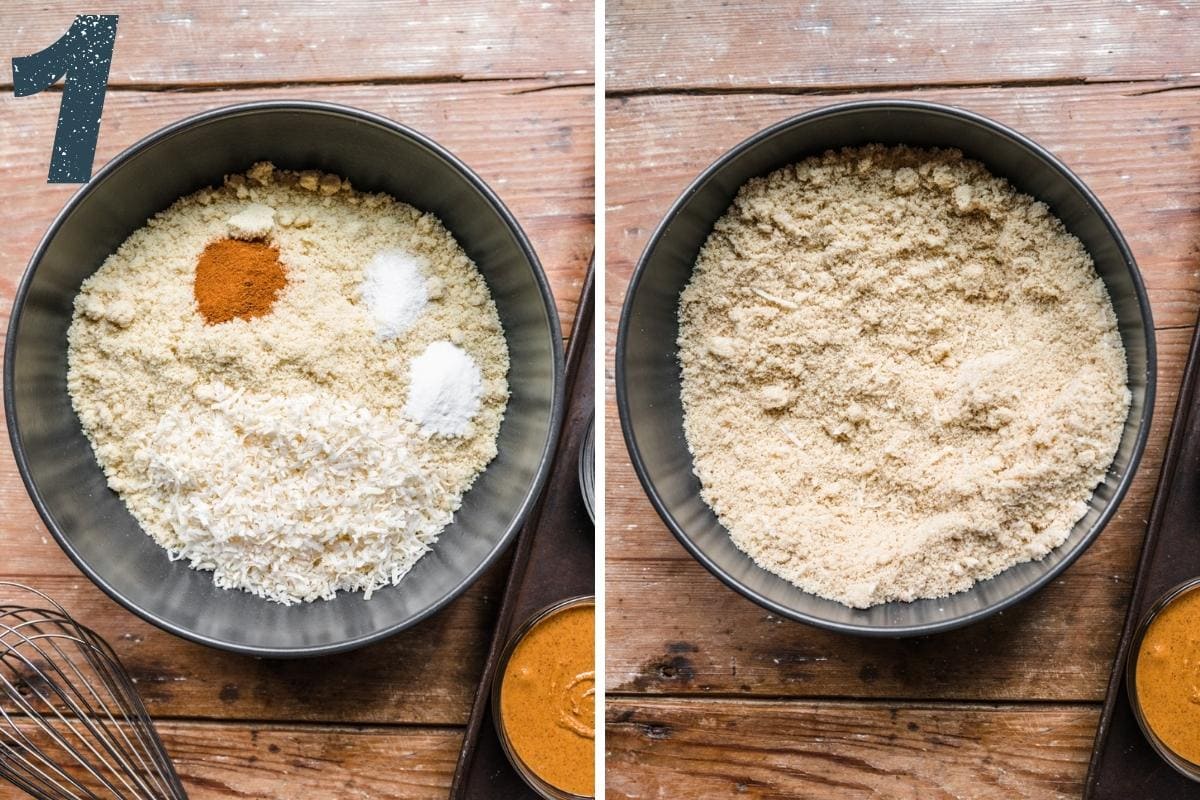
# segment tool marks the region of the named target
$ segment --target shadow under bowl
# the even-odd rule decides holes
[[[232,106],[194,116],[150,135],[112,160],[66,204],[35,251],[16,294],[5,351],[4,384],[7,424],[19,470],[36,508],[59,544],[89,578],[123,606],[163,629],[196,642],[233,651],[268,657],[308,656],[347,650],[387,637],[431,615],[464,591],[510,544],[545,481],[561,422],[563,357],[560,325],[550,289],[533,249],[514,218],[486,184],[450,153],[419,133],[377,115],[328,103],[281,101]],[[464,497],[461,508],[433,548],[398,585],[379,590],[366,602],[361,593],[339,593],[335,599],[286,607],[243,592],[217,589],[210,574],[173,561],[142,529],[107,483],[72,407],[67,388],[67,333],[78,288],[131,233],[177,199],[265,159],[288,169],[318,169],[348,178],[357,190],[385,193],[439,217],[479,268],[497,305],[510,353],[510,401],[498,437],[499,453]]]
[[[783,121],[754,135],[718,159],[683,192],[653,234],[635,270],[626,295],[616,346],[616,393],[622,427],[632,463],[653,506],[686,549],[724,583],[770,611],[795,620],[846,633],[898,637],[943,632],[984,619],[1034,594],[1082,554],[1113,516],[1134,475],[1148,435],[1155,390],[1155,341],[1149,303],[1135,260],[1112,219],[1084,183],[1041,146],[992,120],[957,108],[916,101],[865,101],[830,106]],[[677,306],[702,245],[745,181],[828,150],[870,144],[957,148],[1026,194],[1044,202],[1087,249],[1110,294],[1127,356],[1131,407],[1113,463],[1066,541],[1043,559],[1016,565],[966,591],[943,598],[883,604],[857,610],[807,593],[756,564],[737,547],[702,497],[682,427]]]

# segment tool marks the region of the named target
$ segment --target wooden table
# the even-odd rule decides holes
[[[505,3],[455,1],[387,3],[360,1],[249,4],[210,0],[156,3],[107,3],[104,12],[121,14],[96,162],[97,167],[137,139],[184,116],[223,105],[267,98],[323,99],[361,107],[415,127],[454,151],[495,189],[527,231],[549,275],[565,327],[569,326],[593,245],[593,7],[588,0]],[[0,578],[24,581],[49,593],[116,646],[158,721],[192,798],[445,798],[508,565],[502,562],[443,613],[385,642],[350,654],[310,661],[274,662],[234,656],[184,642],[140,621],[112,602],[80,574],[54,543],[29,502],[3,435],[0,440]],[[81,6],[13,0],[0,13],[0,52],[6,72],[0,98],[0,168],[5,196],[0,266],[5,325],[16,285],[39,238],[75,187],[45,183],[61,91],[14,99],[8,58],[35,52],[59,38]],[[19,796],[4,785],[0,799]]]
[[[1006,2],[905,3],[667,2],[654,11],[638,0],[609,0],[607,16],[607,443],[607,734],[609,798],[1016,798],[1079,797],[1200,296],[1200,16],[1175,2]],[[1147,281],[1158,335],[1159,391],[1154,426],[1139,474],[1117,517],[1079,561],[1033,599],[987,622],[953,633],[921,639],[876,641],[838,635],[777,618],[723,586],[680,547],[653,512],[633,474],[618,427],[611,383],[612,345],[626,282],[650,232],[685,185],[722,152],[769,123],[825,104],[871,97],[911,97],[963,106],[1008,124],[1046,145],[1092,187],[1125,233]]]

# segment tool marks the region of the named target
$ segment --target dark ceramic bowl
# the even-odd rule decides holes
[[[150,135],[111,161],[66,204],[35,251],[15,297],[6,347],[4,370],[5,411],[17,464],[32,500],[52,534],[78,567],[110,596],[141,617],[173,633],[207,645],[264,657],[306,656],[351,649],[393,634],[431,615],[465,590],[510,543],[543,485],[561,423],[562,348],[555,305],[538,259],[515,219],[482,180],[448,152],[424,136],[384,118],[350,108],[311,102],[271,102],[234,106],[200,114]],[[378,591],[368,602],[358,593],[341,593],[333,600],[285,607],[242,592],[216,589],[211,575],[172,561],[141,529],[106,482],[72,408],[66,385],[66,335],[79,285],[146,219],[179,198],[263,159],[290,169],[319,168],[348,178],[357,189],[384,192],[438,216],[478,266],[497,304],[510,352],[510,403],[498,437],[499,454],[464,497],[462,507],[435,546],[398,585]]]
[[[633,464],[654,507],[687,550],[722,581],[774,613],[837,631],[878,636],[907,636],[943,631],[981,620],[1026,598],[1055,578],[1087,548],[1114,514],[1131,481],[1145,445],[1153,404],[1155,380],[1154,332],[1146,293],[1134,259],[1111,217],[1082,182],[1047,151],[1021,135],[984,117],[954,108],[921,102],[871,101],[831,106],[793,118],[759,132],[721,157],[685,189],[651,237],[628,288],[616,345],[616,391],[622,426]],[[683,432],[677,347],[677,305],[702,243],[746,180],[826,150],[875,143],[956,147],[1031,196],[1044,201],[1088,250],[1111,295],[1128,359],[1128,382],[1133,401],[1115,460],[1067,541],[1040,561],[1017,565],[965,592],[940,599],[890,603],[859,611],[807,593],[756,565],[731,542],[729,534],[703,500]]]

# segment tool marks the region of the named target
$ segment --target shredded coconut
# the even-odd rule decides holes
[[[106,477],[145,531],[175,556],[214,573],[216,582],[285,603],[329,597],[338,590],[371,590],[400,580],[447,523],[481,470],[492,460],[508,397],[508,351],[496,308],[480,273],[438,219],[384,195],[355,192],[338,176],[282,171],[265,162],[180,200],[131,235],[80,288],[68,337],[68,386],[74,406]],[[287,269],[288,281],[268,315],[206,326],[192,292],[197,259],[207,244],[238,230],[257,232],[271,218],[266,235]],[[410,364],[433,343],[450,341],[475,364],[475,405],[469,427],[457,436],[428,436],[402,411],[410,392]],[[366,267],[378,253],[403,252],[420,261],[430,298],[416,325],[386,341],[376,336],[376,321],[360,294]]]
[[[377,335],[382,339],[393,339],[411,328],[426,307],[428,295],[419,260],[401,250],[392,249],[378,252],[366,266],[360,292],[377,323]]]
[[[467,433],[472,419],[479,410],[482,382],[479,367],[463,350],[448,342],[433,342],[420,356],[413,360],[411,367],[410,393],[404,412],[421,425],[422,433],[461,436]]]
[[[431,546],[458,506],[459,497],[450,494],[409,449],[409,437],[387,419],[338,398],[316,393],[282,397],[234,390],[220,382],[197,387],[193,399],[169,409],[153,428],[140,430],[131,442],[134,469],[145,476],[140,484],[125,486],[123,500],[174,559],[187,559],[194,568],[212,570],[218,587],[244,589],[285,604],[331,598],[340,590],[363,590],[368,598],[375,589],[398,582]]]
[[[813,158],[746,183],[704,244],[679,307],[684,427],[704,496],[740,548],[762,566],[809,592],[855,607],[941,596],[962,590],[1019,562],[1041,558],[1065,540],[1114,457],[1129,406],[1125,354],[1108,294],[1084,248],[1045,207],[955,151],[868,146]]]

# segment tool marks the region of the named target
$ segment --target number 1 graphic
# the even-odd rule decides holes
[[[12,58],[14,95],[18,97],[32,95],[47,89],[65,75],[64,87],[48,174],[48,183],[82,183],[90,180],[117,27],[118,15],[78,15],[66,33],[49,47],[33,55]]]

